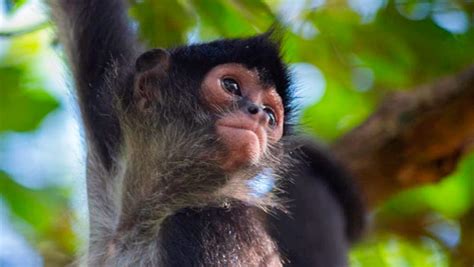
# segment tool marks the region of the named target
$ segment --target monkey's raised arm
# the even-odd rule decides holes
[[[120,138],[120,131],[113,107],[113,98],[124,84],[117,85],[117,81],[125,81],[125,67],[132,65],[136,45],[135,36],[130,27],[126,14],[126,7],[124,1],[120,0],[51,0],[52,11],[73,72],[77,94],[89,142],[89,148],[98,155],[101,161],[107,169],[111,166],[115,151]]]

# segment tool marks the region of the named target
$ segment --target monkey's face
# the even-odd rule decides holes
[[[186,136],[186,142],[176,142],[181,144],[194,141],[211,145],[195,157],[216,160],[220,168],[229,173],[241,170],[249,171],[276,165],[282,150],[279,141],[288,129],[287,115],[290,109],[289,105],[288,80],[285,68],[275,51],[255,62],[233,62],[230,57],[221,62],[210,54],[177,50],[171,53],[161,49],[153,49],[143,54],[137,59],[136,66],[134,98],[135,106],[144,113],[151,115],[146,120],[156,122],[156,134],[165,133],[170,137],[170,132],[177,132],[172,137],[178,140],[177,136]],[[261,49],[263,54],[272,51],[272,47],[265,46]],[[193,49],[210,48],[209,44],[188,49]],[[242,55],[251,61],[256,58],[249,55]],[[201,55],[191,59],[189,55]],[[190,136],[202,136],[194,139]]]
[[[276,91],[274,85],[261,79],[259,73],[256,69],[249,69],[240,64],[231,63],[215,66],[205,77],[201,86],[201,98],[205,106],[209,108],[212,113],[216,114],[215,129],[219,141],[223,146],[224,150],[218,159],[224,170],[231,171],[253,164],[257,164],[263,158],[264,154],[269,152],[269,147],[279,141],[283,135],[284,111],[282,100]]]

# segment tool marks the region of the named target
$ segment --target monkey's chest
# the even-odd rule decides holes
[[[166,219],[160,233],[161,246],[164,252],[163,258],[164,266],[282,266],[278,250],[274,242],[267,233],[261,210],[238,203],[229,208],[185,209]]]

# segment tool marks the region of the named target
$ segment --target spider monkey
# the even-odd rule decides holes
[[[322,162],[315,162],[311,154],[314,149],[309,141],[292,141],[291,118],[293,114],[292,93],[287,67],[281,60],[278,43],[268,34],[242,39],[227,39],[169,49],[153,49],[146,51],[139,45],[127,19],[125,2],[118,0],[59,0],[51,3],[53,14],[71,66],[87,141],[87,183],[90,229],[88,253],[85,260],[89,266],[280,266],[287,265],[310,266],[339,266],[345,262],[345,250],[353,219],[359,221],[358,216],[346,216],[345,211],[356,213],[346,199],[344,186],[332,185],[314,177],[344,177],[325,155]],[[326,230],[337,235],[330,249],[339,251],[322,252],[294,253],[291,247],[302,247],[306,244],[313,245],[333,238],[318,229],[313,229],[326,237],[318,240],[312,229],[298,227],[305,223],[306,213],[292,208],[297,217],[293,220],[285,213],[277,194],[279,177],[293,177],[296,182],[284,185],[286,197],[295,199],[295,204],[310,208],[314,200],[337,204],[324,206],[318,205],[316,215],[336,214],[329,220],[335,223]],[[300,191],[306,194],[315,193],[321,195],[319,199],[312,197],[301,199],[293,194]],[[328,265],[317,265],[319,257],[326,257]],[[298,170],[288,167],[293,160]],[[291,238],[293,234],[303,238],[297,241]],[[269,216],[268,212],[278,214],[280,218]]]

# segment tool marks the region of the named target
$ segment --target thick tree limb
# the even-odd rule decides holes
[[[459,74],[442,79],[433,84],[423,86],[414,90],[396,93],[385,100],[374,114],[362,124],[344,136],[335,143],[332,148],[335,155],[355,176],[366,196],[368,205],[373,207],[390,196],[406,188],[425,183],[434,182],[439,180],[454,170],[461,155],[467,151],[467,146],[474,144],[474,65]]]

